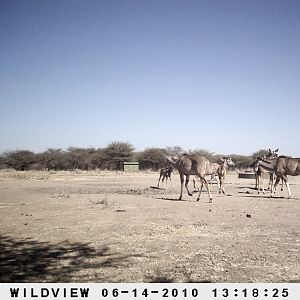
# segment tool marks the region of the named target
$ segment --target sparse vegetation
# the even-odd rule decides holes
[[[150,169],[156,171],[165,166],[166,162],[165,156],[179,156],[185,153],[190,153],[202,155],[212,162],[216,162],[223,154],[216,154],[205,149],[185,150],[179,146],[168,147],[164,148],[147,148],[143,151],[139,152],[134,152],[134,146],[127,142],[116,142],[111,143],[104,148],[86,148],[70,147],[65,150],[52,148],[40,153],[36,153],[26,150],[7,151],[0,155],[0,169],[10,168],[21,171],[30,170],[68,170],[72,171],[77,169],[84,170],[121,170],[123,161],[139,161],[140,170]],[[269,151],[265,149],[261,149],[250,156],[235,154],[231,154],[232,159],[235,163],[237,169],[249,168],[253,161],[256,157],[265,155]]]

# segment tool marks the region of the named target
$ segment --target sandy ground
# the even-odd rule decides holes
[[[239,179],[236,173],[228,174],[226,181],[227,196],[218,195],[217,185],[213,185],[213,204],[208,203],[208,195],[206,191],[202,194],[200,201],[196,202],[197,194],[190,198],[185,191],[182,201],[178,200],[180,183],[178,173],[173,175],[175,189],[156,189],[158,173],[143,172],[129,174],[118,172],[18,172],[2,170],[0,177],[0,282],[300,282],[300,177],[290,178],[293,199],[287,199],[287,191],[278,191],[275,198],[270,198],[268,193],[259,196],[254,188],[254,179]]]

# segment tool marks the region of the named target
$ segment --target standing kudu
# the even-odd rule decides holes
[[[210,186],[212,189],[212,184],[213,180],[216,180],[217,182],[218,187],[220,190],[220,182],[218,176],[218,170],[220,166],[220,164],[218,163],[210,163],[209,169],[207,171],[206,175],[210,175]],[[197,182],[197,176],[195,176],[193,180],[194,189],[195,193],[196,191],[200,191],[200,188]]]
[[[225,194],[224,183],[228,167],[231,166],[235,166],[235,165],[230,156],[227,156],[222,158],[222,162],[219,167],[217,171],[218,176],[220,184],[219,192],[221,195],[221,193]]]
[[[281,177],[283,179],[286,185],[288,192],[288,198],[291,198],[291,193],[288,180],[288,175],[295,176],[296,176],[300,175],[300,158],[294,158],[283,156],[279,156],[274,163],[270,163],[270,162],[262,158],[258,159],[257,161],[257,165],[260,166],[269,171],[275,173],[276,177],[276,179],[275,183],[272,187],[271,193],[271,197],[273,197],[274,193],[279,182]]]
[[[275,180],[275,176],[274,172],[271,172],[267,170],[260,166],[256,166],[254,169],[255,175],[255,181],[256,179],[255,187],[258,191],[258,195],[259,194],[261,190],[265,195],[264,182],[263,177],[268,174],[269,176],[269,181],[268,190],[272,190],[272,184],[273,186]],[[271,162],[276,160],[278,156],[278,150],[280,149],[277,149],[273,151],[270,148],[268,154],[264,156],[264,159],[266,159]],[[252,166],[254,166],[256,162],[255,160]]]
[[[225,156],[227,157],[220,158],[219,163],[211,163],[207,171],[206,175],[211,175],[211,183],[213,179],[216,179],[218,184],[220,195],[221,193],[225,194],[224,182],[227,171],[228,166],[235,166],[235,165],[230,156]],[[202,182],[200,190],[200,194],[201,194],[203,186],[203,182]],[[194,179],[194,187],[195,185],[196,179]]]
[[[183,192],[184,176],[185,178],[185,186],[189,196],[194,195],[189,191],[188,186],[190,175],[197,175],[205,185],[207,189],[209,197],[209,202],[212,203],[212,198],[209,186],[207,181],[205,178],[210,166],[210,162],[204,157],[199,155],[193,155],[183,154],[179,159],[167,158],[170,163],[174,167],[178,170],[180,176],[181,186],[181,190],[179,198],[181,201]],[[198,201],[200,200],[201,192],[200,190],[197,200]]]

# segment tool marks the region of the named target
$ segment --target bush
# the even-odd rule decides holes
[[[140,169],[151,169],[155,171],[156,171],[160,168],[164,167],[166,164],[166,156],[168,153],[166,149],[160,148],[147,148],[142,152],[141,152],[138,158]]]
[[[3,161],[8,167],[13,168],[20,171],[29,170],[31,165],[37,162],[36,157],[33,152],[26,150],[19,150],[15,151],[9,152],[4,153],[4,156]]]

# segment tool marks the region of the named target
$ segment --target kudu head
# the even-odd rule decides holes
[[[230,156],[226,156],[221,159],[222,163],[223,164],[229,166],[235,166],[235,164],[232,160]]]
[[[166,156],[166,158],[168,166],[172,166],[173,167],[176,163],[178,160],[178,158],[174,157],[172,157]]]
[[[270,159],[276,159],[278,157],[278,153],[279,149],[277,149],[273,151],[271,149],[267,150],[270,152],[265,156],[265,158]]]
[[[256,173],[258,170],[258,166],[259,168],[260,162],[264,159],[261,157],[257,157],[253,163],[252,163],[250,167],[252,167]]]

